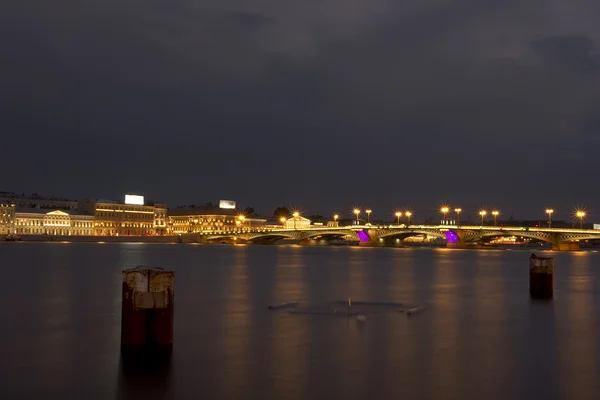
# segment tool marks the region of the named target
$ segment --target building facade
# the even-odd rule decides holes
[[[190,209],[174,209],[168,211],[169,225],[168,233],[173,234],[212,233],[222,233],[226,234],[246,232],[264,227],[267,219],[253,218],[249,218],[242,215],[238,215],[235,210],[223,209],[210,209],[192,208]]]
[[[94,220],[92,216],[84,215],[80,215],[73,212],[57,210],[52,211],[33,209],[25,209],[23,210],[17,210],[15,214],[15,233],[18,235],[50,235],[73,236],[90,236],[94,235]]]
[[[288,229],[299,229],[297,230],[305,229],[309,228],[311,224],[310,220],[301,216],[292,216],[292,217],[286,220],[285,223],[285,228]]]
[[[99,236],[145,236],[166,234],[167,230],[167,211],[166,206],[162,204],[150,205],[120,203],[107,200],[98,200],[84,199],[79,202],[78,206],[80,211],[94,217],[94,224],[95,234]]]
[[[15,212],[16,208],[14,204],[0,203],[0,235],[7,235],[14,234],[15,222]]]

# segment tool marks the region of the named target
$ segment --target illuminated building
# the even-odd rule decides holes
[[[267,219],[251,218],[239,215],[234,209],[225,209],[221,208],[217,209],[187,208],[189,209],[172,209],[168,211],[169,225],[169,234],[176,234],[199,233],[232,233],[249,231],[260,227],[264,227]]]
[[[8,204],[0,203],[0,235],[14,234],[15,214],[15,204]]]
[[[15,213],[15,233],[18,235],[41,235],[90,236],[94,235],[94,217],[87,215],[81,215],[71,210],[65,211],[57,210],[51,211],[27,208],[25,209],[18,209]]]
[[[125,195],[125,202],[121,203],[109,200],[98,200],[84,199],[79,201],[79,210],[94,217],[95,229],[95,235],[102,236],[137,236],[160,235],[165,234],[167,230],[167,219],[166,215],[167,209],[164,204],[146,204],[143,196],[129,195]]]
[[[310,228],[311,222],[310,220],[299,215],[293,215],[293,216],[285,221],[285,228],[288,229],[305,229]]]

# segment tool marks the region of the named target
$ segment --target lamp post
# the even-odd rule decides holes
[[[356,213],[356,225],[359,225],[359,220],[360,210],[358,209],[354,209],[353,211],[355,215]]]
[[[338,226],[338,222],[337,221],[339,217],[339,215],[338,214],[334,214],[333,219],[334,217],[334,225],[337,226]]]
[[[548,215],[548,228],[551,228],[552,216],[552,215],[554,211],[553,209],[546,209],[545,211]]]
[[[282,224],[282,228],[285,228],[286,219],[285,217],[281,217],[280,220],[280,221]]]
[[[296,222],[299,217],[299,212],[295,212],[293,213],[294,221],[294,230],[296,230]]]
[[[499,215],[499,211],[495,210],[491,212],[493,213],[492,214],[494,218],[494,226],[497,226],[497,216]]]
[[[443,223],[441,224],[445,224],[446,220],[446,217],[449,211],[449,207],[443,206],[440,210],[443,215]]]
[[[412,212],[410,211],[406,211],[405,214],[406,218],[407,216],[408,222],[408,226],[412,225],[411,224],[411,220]]]
[[[370,224],[370,217],[372,210],[368,209],[366,210],[367,216],[367,224]]]
[[[239,218],[241,231],[243,232],[244,230],[244,226],[245,216],[243,215],[241,215],[237,218]]]
[[[584,211],[578,211],[577,210],[576,215],[580,220],[580,229],[583,229],[583,220],[586,214]]]
[[[402,215],[402,213],[400,212],[396,212],[395,215],[397,218],[397,225],[400,225],[400,219]]]
[[[460,214],[462,211],[462,209],[460,208],[455,208],[454,210],[457,215],[457,219],[456,223],[457,227],[459,226]]]
[[[487,212],[485,210],[481,210],[479,213],[479,214],[481,217],[481,226],[485,225],[484,224],[484,217],[486,216]]]

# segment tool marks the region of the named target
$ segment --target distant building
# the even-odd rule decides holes
[[[285,223],[285,228],[288,229],[299,229],[297,230],[305,229],[309,228],[311,224],[310,220],[301,216],[296,216],[298,217],[292,217],[286,220]]]
[[[135,196],[127,195],[125,199],[135,197],[136,201],[129,204],[108,200],[99,200],[83,199],[79,201],[78,206],[80,211],[94,217],[95,227],[95,234],[99,236],[137,236],[160,235],[166,234],[167,230],[167,207],[163,204],[144,204],[144,200],[142,196]]]
[[[0,192],[0,203],[12,203],[18,208],[54,209],[69,210],[77,210],[78,205],[77,201],[62,198],[41,196],[37,194],[26,195],[24,194],[19,195],[11,192]]]
[[[5,235],[14,234],[15,214],[15,210],[16,208],[14,204],[0,203],[0,235]]]
[[[15,233],[18,235],[39,235],[90,236],[94,235],[94,216],[76,214],[78,213],[70,210],[66,211],[57,210],[51,211],[36,209],[25,208],[23,209],[17,209],[15,213]]]
[[[250,218],[238,215],[237,211],[230,209],[225,209],[221,208],[217,209],[189,208],[185,209],[173,209],[168,211],[169,227],[169,233],[174,234],[201,233],[229,233],[244,232],[265,226],[266,219]]]

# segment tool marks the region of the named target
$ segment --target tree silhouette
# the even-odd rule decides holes
[[[247,217],[253,216],[257,214],[254,208],[252,207],[246,207],[243,212],[243,215]]]
[[[289,218],[290,214],[291,214],[288,208],[287,208],[283,206],[280,206],[276,208],[273,213],[273,216],[278,218],[278,219],[283,217],[284,218]]]

